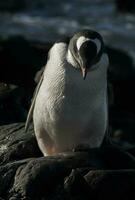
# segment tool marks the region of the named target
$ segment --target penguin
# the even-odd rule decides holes
[[[38,145],[44,156],[53,155],[67,151],[71,151],[80,145],[86,147],[93,148],[100,147],[106,132],[108,119],[107,98],[107,69],[109,64],[108,55],[106,54],[105,47],[102,36],[97,31],[87,29],[89,30],[83,30],[76,33],[71,37],[55,42],[48,54],[48,58],[46,66],[45,66],[40,80],[36,89],[27,119],[25,128],[27,129],[33,116],[34,129]]]

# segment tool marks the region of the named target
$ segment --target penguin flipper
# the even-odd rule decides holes
[[[34,93],[31,105],[28,113],[25,125],[25,131],[27,132],[28,129],[31,121],[32,120],[33,112],[35,104],[36,99],[41,85],[43,80],[44,74],[42,73],[41,77],[37,86]]]

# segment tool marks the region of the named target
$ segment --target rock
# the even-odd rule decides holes
[[[44,1],[42,0],[18,0],[20,1],[16,0],[6,0],[8,1],[1,0],[0,3],[0,9],[1,11],[16,12],[32,8],[38,8],[42,9],[46,5]]]
[[[38,157],[42,155],[38,147],[36,139],[34,134],[33,127],[33,126],[30,127],[27,133],[25,132],[24,127],[24,123],[16,123],[14,124],[0,126],[0,164],[2,165],[12,161],[29,158],[32,157]],[[109,167],[117,169],[125,167],[130,168],[135,167],[135,160],[122,150],[113,146],[104,146],[99,149],[88,149],[85,151],[79,151],[71,153],[68,153],[68,154],[67,158],[65,153],[62,157],[67,159],[68,157],[74,159],[78,164],[77,158],[81,159],[80,167],[93,166],[101,168],[105,168],[105,169]],[[87,156],[89,156],[89,160],[88,158]]]
[[[22,123],[16,124],[18,123],[14,124],[0,126],[0,165],[2,165],[12,161],[24,159],[31,157],[37,157],[41,155],[40,151],[37,144],[34,134],[32,126],[27,133],[24,130],[24,123]]]
[[[131,0],[115,0],[116,4],[118,10],[122,12],[135,12],[135,2]]]
[[[14,0],[6,0],[8,1],[1,0],[0,3],[0,10],[3,11],[16,11],[21,10],[25,8],[26,8],[26,4],[25,0],[18,0],[20,1]]]
[[[25,121],[27,114],[27,112],[23,105],[23,101],[24,95],[25,93],[24,88],[20,87],[17,86],[12,84],[0,83],[0,125],[12,123],[16,122],[20,122]]]
[[[30,42],[20,36],[12,36],[7,39],[2,41],[0,45],[1,46],[0,57],[0,67],[1,65],[0,72],[0,80],[6,83],[8,83],[17,85],[25,87],[25,89],[32,87],[32,88],[35,87],[34,78],[37,71],[46,63],[47,55],[49,48],[48,44],[43,44]]]
[[[91,187],[93,198],[95,200],[101,200],[99,199],[110,200],[134,200],[135,198],[135,191],[134,193],[135,187],[135,170],[133,169],[126,169],[124,170],[100,170],[90,171],[86,176],[85,174],[85,179],[89,185],[90,189]]]
[[[24,166],[24,165],[19,168],[18,169],[16,173],[15,178],[14,184],[12,190],[10,191],[10,195],[16,199],[39,199],[48,197],[54,190],[54,188],[58,185],[63,183],[64,179],[64,177],[68,175],[70,171],[69,171],[67,167],[62,164],[61,160],[58,161],[54,159],[49,159],[42,158],[38,159],[34,159]]]
[[[4,199],[8,199],[8,195],[10,190],[12,187],[14,180],[15,175],[18,168],[23,165],[27,163],[29,161],[26,159],[24,160],[18,161],[11,163],[9,163],[0,167],[0,178],[1,176],[0,181],[0,197],[3,197]]]
[[[113,146],[103,146],[100,148],[91,149],[87,149],[79,151],[69,152],[62,153],[55,156],[42,157],[38,158],[42,155],[38,147],[33,131],[32,125],[27,133],[24,130],[24,123],[6,125],[0,127],[0,193],[0,197],[8,199],[25,199],[30,200],[34,198],[36,200],[43,198],[53,199],[78,199],[82,197],[83,199],[87,199],[87,194],[92,197],[93,193],[93,188],[91,194],[91,189],[87,183],[83,176],[87,174],[89,170],[114,170],[119,171],[123,169],[135,169],[135,159],[134,155],[129,152],[126,152],[120,149]],[[64,181],[67,176],[69,176],[65,183]],[[78,169],[74,171],[71,169]],[[77,191],[78,187],[79,188],[78,192]]]
[[[84,178],[79,172],[78,170],[72,170],[71,174],[66,178],[64,185],[64,187],[69,197],[69,199],[86,200],[91,199],[92,197],[91,193],[91,189],[88,184]]]
[[[88,200],[87,195],[91,196],[91,190],[89,186],[82,176],[78,171],[71,171],[72,169],[89,167],[89,170],[93,168],[98,168],[99,166],[94,164],[92,160],[95,154],[95,164],[97,159],[102,159],[102,157],[97,158],[96,151],[91,149],[89,152],[75,152],[71,153],[71,152],[60,154],[59,155],[42,158],[34,158],[30,160],[27,160],[28,162],[20,166],[19,167],[16,172],[14,182],[10,191],[8,194],[16,199],[34,199],[32,198],[39,199],[53,197],[52,193],[59,187],[63,188],[64,194],[68,194],[69,197],[74,197],[77,199],[78,196]],[[116,160],[112,157],[112,164]],[[63,179],[69,175],[66,179],[65,184]],[[96,150],[100,154],[100,150]],[[127,166],[123,165],[123,169],[125,166],[127,169]],[[115,163],[116,167],[117,163]],[[134,168],[133,166],[132,164],[132,168]],[[64,185],[64,189],[62,186]],[[111,161],[111,154],[110,159]]]
[[[9,95],[10,97],[10,95],[12,92],[13,91],[17,88],[17,86],[10,84],[2,83],[1,81],[0,86],[0,101],[2,99],[6,99]]]
[[[114,107],[120,110],[122,110],[130,112],[135,112],[135,103],[134,105],[135,99],[135,94],[132,92],[131,87],[132,89],[135,85],[135,67],[133,61],[133,60],[128,54],[128,53],[120,49],[113,48],[109,46],[107,46],[106,49],[109,56],[110,66],[109,64],[108,75],[108,81],[112,84],[113,94],[113,109]]]
[[[135,145],[135,134],[134,136],[135,128],[135,119],[134,114],[130,113],[131,112],[126,112],[122,111],[117,108],[117,109],[113,107],[113,108],[110,109],[110,123],[112,127],[111,136],[116,143],[120,146],[123,146],[125,148],[130,148]]]
[[[133,60],[131,56],[129,55],[127,51],[119,48],[115,48],[108,45],[106,47],[107,54],[108,52],[109,59],[110,65],[109,63],[109,68],[108,72],[109,80],[113,82],[113,83],[119,81],[128,81],[132,80],[132,82],[135,78],[135,70]]]
[[[135,125],[135,120],[134,116],[135,108],[134,104],[135,96],[132,89],[135,84],[135,76],[134,65],[130,56],[126,53],[120,50],[111,47],[107,47],[110,59],[110,65],[108,78],[111,83],[111,102],[109,105],[109,121],[112,132],[113,141],[99,148],[91,149],[85,149],[77,148],[72,152],[67,152],[59,154],[55,156],[43,158],[37,144],[32,125],[26,134],[24,130],[24,123],[16,123],[0,126],[0,198],[12,200],[24,199],[29,200],[33,199],[37,200],[42,199],[54,200],[107,199],[117,199],[122,200],[125,198],[131,200],[135,186],[134,175],[135,177],[135,139],[134,135]],[[47,58],[47,52],[52,44],[43,44],[34,42],[30,42],[20,37],[14,37],[0,42],[0,124],[13,123],[11,122],[25,121],[26,115],[26,111],[29,106],[33,91],[41,75],[43,67]]]
[[[34,90],[36,86],[35,77],[37,73],[45,64],[47,59],[47,55],[48,51],[52,44],[43,44],[36,42],[30,42],[19,36],[14,36],[16,37],[11,37],[7,39],[0,41],[0,96],[0,100],[1,104],[0,109],[0,124],[7,124],[17,122],[21,122],[26,120],[27,112],[29,108]]]
[[[108,82],[110,83],[109,92],[109,124],[111,128],[112,132],[111,136],[112,136],[114,142],[115,142],[119,145],[124,147],[125,148],[131,148],[132,144],[133,146],[135,141],[134,135],[135,125],[135,116],[134,118],[135,110],[135,95],[132,89],[133,88],[135,87],[135,68],[133,60],[131,56],[127,52],[117,48],[113,48],[109,46],[106,47],[109,57],[110,63],[108,73]]]

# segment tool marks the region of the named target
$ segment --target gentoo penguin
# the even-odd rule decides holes
[[[105,52],[104,43],[102,37],[98,32],[91,30],[83,30],[75,34],[71,38],[54,43],[48,54],[48,60],[43,73],[36,90],[26,123],[26,130],[33,115],[34,129],[38,144],[44,156],[57,154],[58,152],[71,151],[78,146],[86,145],[91,148],[100,146],[104,137],[106,131],[107,125],[107,68],[109,63],[107,54]]]

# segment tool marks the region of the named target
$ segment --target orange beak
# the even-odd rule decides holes
[[[87,68],[81,67],[82,75],[84,80],[85,80],[87,73]]]

